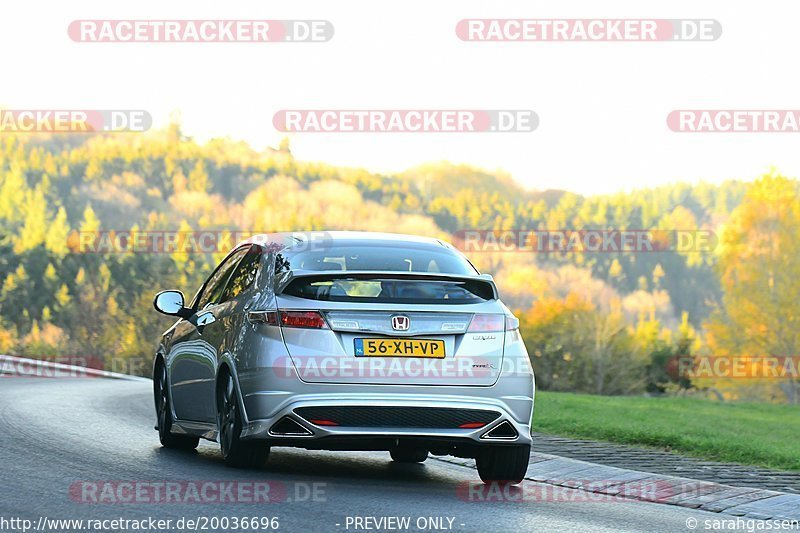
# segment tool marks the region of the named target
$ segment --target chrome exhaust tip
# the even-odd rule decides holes
[[[504,421],[485,433],[481,437],[481,439],[494,440],[513,440],[518,437],[518,433],[512,424],[508,421]]]
[[[311,431],[289,416],[285,416],[281,419],[270,428],[269,433],[276,436],[309,436],[314,434]]]

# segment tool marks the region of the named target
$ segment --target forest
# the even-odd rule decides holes
[[[147,375],[156,340],[171,320],[152,311],[154,292],[173,287],[192,295],[228,249],[181,251],[87,249],[81,237],[118,232],[254,232],[348,230],[390,231],[439,237],[457,244],[463,232],[587,231],[704,232],[715,237],[708,246],[609,251],[463,250],[477,268],[494,276],[504,301],[518,316],[540,389],[608,395],[705,395],[719,400],[800,403],[798,374],[746,379],[711,375],[689,375],[676,370],[676,361],[704,358],[736,358],[753,367],[764,357],[796,358],[800,350],[800,182],[775,170],[718,183],[676,183],[599,196],[524,186],[505,173],[438,161],[389,174],[296,159],[286,138],[278,147],[261,150],[231,139],[215,139],[202,144],[185,135],[178,124],[143,134],[42,135],[2,134],[0,140],[0,353],[58,360],[82,360],[94,366]]]

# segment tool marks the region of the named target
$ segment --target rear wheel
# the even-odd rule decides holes
[[[219,383],[217,398],[219,439],[222,454],[226,464],[231,467],[242,468],[256,467],[262,465],[268,457],[269,447],[258,441],[241,440],[242,422],[235,382],[232,375],[226,371]]]
[[[476,458],[476,464],[480,479],[486,483],[496,482],[500,483],[517,484],[521,482],[526,474],[530,456],[530,445],[517,445],[513,446],[492,446],[480,451]]]
[[[401,463],[422,463],[427,459],[429,450],[413,448],[395,448],[389,451],[393,461]]]
[[[154,384],[155,401],[158,421],[158,428],[160,442],[164,447],[176,449],[191,450],[196,448],[199,443],[199,437],[184,435],[176,435],[171,433],[173,422],[166,369],[162,362],[157,366]]]

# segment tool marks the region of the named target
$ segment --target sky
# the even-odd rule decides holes
[[[678,181],[752,179],[774,168],[788,176],[800,176],[799,133],[676,133],[667,128],[666,117],[673,109],[800,109],[796,2],[670,1],[655,2],[574,0],[570,2],[441,0],[374,1],[324,0],[210,2],[178,0],[54,1],[29,0],[0,3],[0,48],[3,58],[0,106],[10,109],[146,109],[159,126],[179,110],[185,133],[202,141],[219,136],[245,140],[257,149],[276,145],[285,134],[275,130],[271,118],[280,109],[534,109],[540,120],[534,132],[496,133],[293,133],[289,135],[295,157],[385,172],[399,171],[424,162],[442,160],[504,170],[530,189],[561,188],[585,194],[614,192]],[[67,27],[75,19],[323,19],[332,22],[336,35],[327,43],[75,43],[68,38]],[[714,42],[465,42],[456,37],[455,24],[463,18],[714,18],[722,24],[722,36]]]

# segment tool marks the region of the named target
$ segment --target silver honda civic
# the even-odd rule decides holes
[[[154,391],[160,441],[165,447],[194,449],[201,438],[219,442],[226,463],[240,468],[262,465],[272,447],[285,446],[317,450],[386,450],[397,463],[421,463],[431,454],[474,458],[481,480],[517,483],[523,479],[529,461],[534,390],[533,372],[515,318],[500,300],[492,277],[481,273],[452,245],[437,239],[367,232],[260,234],[237,245],[217,267],[187,305],[181,291],[164,291],[155,296],[154,306],[159,312],[180,318],[161,337],[154,361]]]

